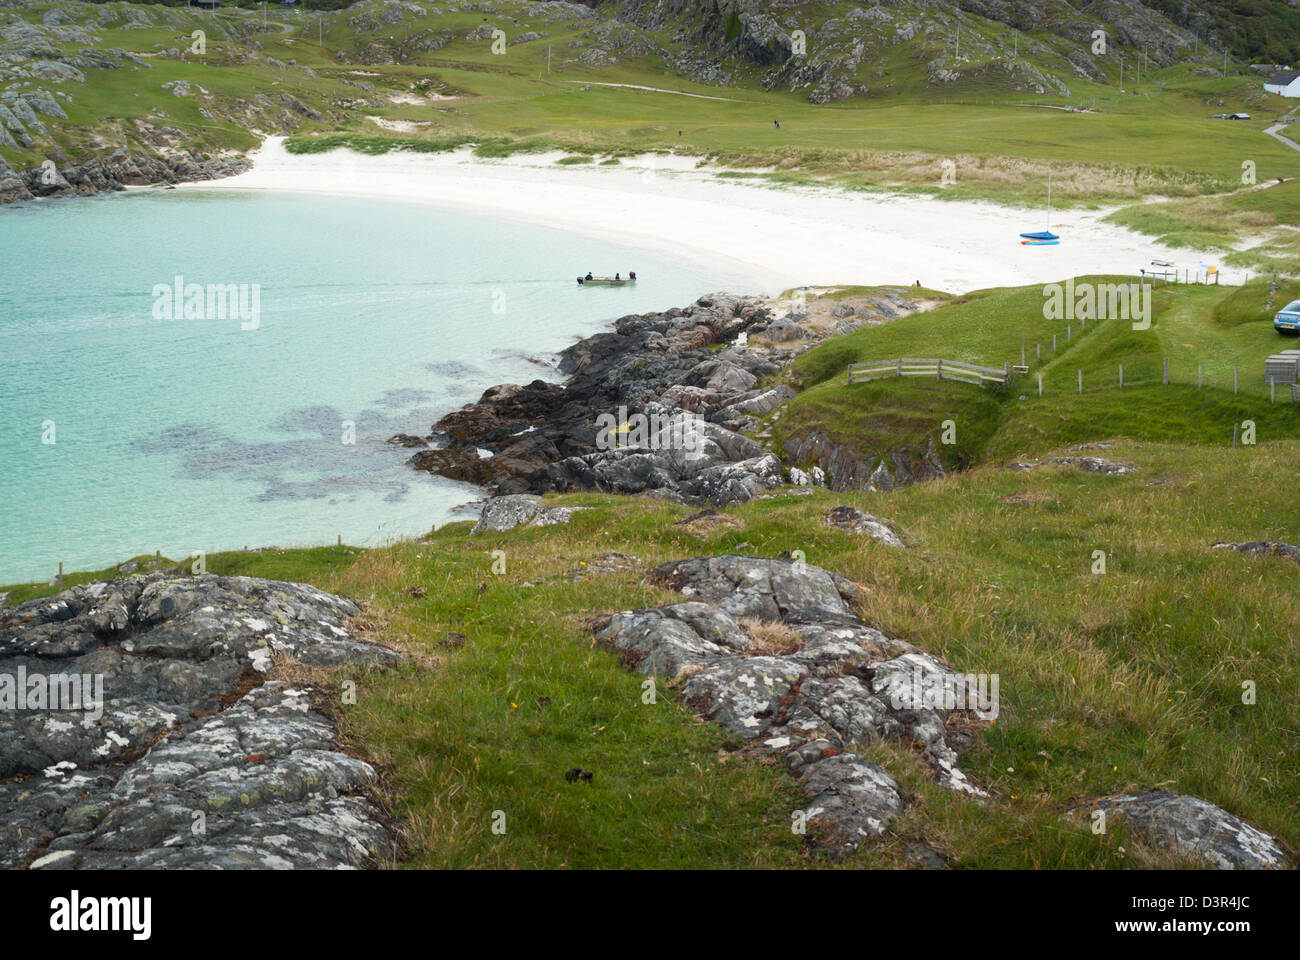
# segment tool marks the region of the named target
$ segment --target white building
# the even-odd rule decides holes
[[[1273,93],[1292,98],[1300,98],[1300,73],[1294,72],[1282,72],[1270,76],[1263,85],[1266,92]]]

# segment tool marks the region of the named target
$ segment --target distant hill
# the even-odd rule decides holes
[[[1288,104],[1264,93],[1252,62],[1290,63],[1300,45],[1300,12],[1275,0],[1219,5],[1197,1],[946,0],[865,2],[806,0],[366,0],[336,9],[251,1],[207,11],[180,3],[88,3],[75,0],[0,0],[0,201],[228,174],[267,133],[418,139],[423,147],[498,139],[591,150],[679,150],[818,175],[850,172],[892,184],[928,179],[935,154],[967,156],[963,190],[982,182],[992,193],[1046,174],[1047,167],[983,173],[981,157],[1114,165],[1093,179],[1112,191],[1224,191],[1239,179],[1242,157],[1256,158],[1262,176],[1292,175],[1281,162],[1284,150],[1247,127],[1207,130],[1205,119],[1220,112],[1248,111],[1262,124]],[[1087,157],[1066,150],[1076,123],[1059,117],[1064,110],[1090,116]],[[705,97],[650,102],[637,91],[664,87]],[[917,126],[914,105],[977,109],[959,116],[931,113]],[[899,109],[853,118],[819,106]],[[756,134],[778,115],[790,123],[778,140]],[[863,150],[897,154],[889,163],[867,163]],[[721,107],[706,98],[716,96],[749,105]]]

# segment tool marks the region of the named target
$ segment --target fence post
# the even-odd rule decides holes
[[[1234,449],[1238,447],[1238,424],[1234,423],[1233,428],[1233,434],[1232,445]]]
[[[1043,392],[1042,372],[1037,373],[1038,385],[1038,396],[1042,398]]]
[[[902,358],[900,357],[897,362],[897,376],[901,378],[903,374],[902,371]]]
[[[1169,374],[1170,360],[1166,357],[1164,360],[1163,385],[1169,385]]]
[[[936,364],[937,374],[937,379],[941,381],[942,379],[942,367],[943,363],[942,359],[938,359]]]
[[[1082,371],[1080,368],[1078,371],[1078,392],[1081,394],[1083,391]]]
[[[1234,366],[1234,394],[1239,394],[1239,369]]]
[[[62,591],[64,576],[64,565],[61,560],[58,565],[58,575],[57,579],[58,583],[58,588]]]
[[[849,363],[846,367],[846,386],[851,384],[851,369],[852,365]]]
[[[1010,379],[1010,365],[1009,361],[1004,363],[1004,383],[1009,383]]]

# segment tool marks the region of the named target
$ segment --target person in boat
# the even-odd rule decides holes
[[[621,280],[621,278],[620,274],[616,272],[615,278],[616,282]]]
[[[636,274],[634,271],[630,271],[629,274],[629,280],[635,281],[636,279]]]
[[[592,280],[593,276],[591,272],[589,271],[588,271],[584,279],[588,281]]]

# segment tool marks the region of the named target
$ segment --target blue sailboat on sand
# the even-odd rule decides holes
[[[1050,231],[1051,197],[1051,176],[1049,171],[1048,186],[1048,197],[1047,230],[1032,232],[1024,232],[1020,234],[1022,245],[1059,245],[1059,236]]]

